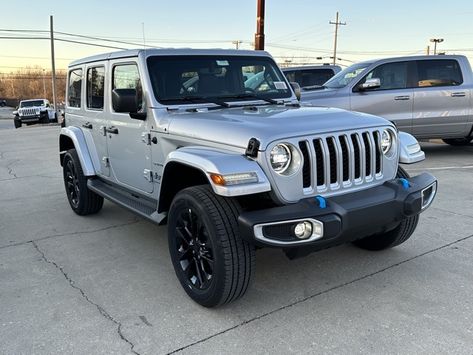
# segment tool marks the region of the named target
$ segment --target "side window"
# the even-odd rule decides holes
[[[87,107],[93,109],[102,110],[104,106],[104,92],[105,72],[104,67],[96,67],[87,69]]]
[[[124,64],[120,65],[116,65],[113,69],[113,79],[112,90],[117,89],[135,89],[137,97],[138,104],[138,108],[141,109],[142,108],[143,96],[141,83],[138,68],[136,64]]]
[[[74,107],[79,108],[81,105],[81,98],[82,76],[82,69],[77,69],[69,71],[68,92],[67,103],[69,107]]]
[[[360,84],[365,82],[368,79],[376,78],[380,79],[380,87],[369,91],[378,90],[383,90],[404,89],[408,87],[407,82],[407,74],[408,62],[397,62],[395,63],[389,63],[381,65],[377,67],[367,74]]]
[[[462,73],[458,63],[456,60],[423,60],[417,62],[418,70],[418,79],[417,86],[420,87],[445,86],[456,86],[463,83]]]
[[[329,69],[316,69],[312,70],[308,69],[309,70],[304,70],[300,71],[300,77],[298,82],[301,87],[309,87],[313,86],[322,85],[334,75],[333,70]]]

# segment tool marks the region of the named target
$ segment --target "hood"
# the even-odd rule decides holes
[[[268,144],[277,140],[348,130],[393,125],[381,117],[355,112],[351,112],[340,109],[319,107],[295,107],[259,106],[248,108],[231,108],[197,112],[176,111],[170,114],[170,122],[168,128],[170,134],[208,141],[223,143],[236,147],[246,148],[250,138],[257,138],[260,142],[260,150],[265,150]]]

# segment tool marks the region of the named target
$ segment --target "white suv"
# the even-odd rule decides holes
[[[57,122],[57,114],[54,108],[52,107],[47,99],[32,99],[30,100],[22,100],[19,105],[18,110],[13,112],[15,116],[14,120],[15,128],[20,128],[24,122],[28,125],[34,123],[44,123]]]

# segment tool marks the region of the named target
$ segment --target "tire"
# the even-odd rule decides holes
[[[44,124],[48,124],[49,122],[49,116],[47,112],[43,113],[41,113],[40,116],[40,123]]]
[[[463,146],[467,145],[471,143],[473,139],[472,137],[468,137],[464,138],[448,139],[442,139],[444,143],[454,146]]]
[[[255,248],[240,237],[237,220],[240,208],[236,201],[216,195],[211,190],[209,186],[195,186],[180,191],[173,200],[169,212],[168,234],[170,255],[178,279],[186,292],[194,301],[205,307],[213,307],[232,302],[244,295],[252,278],[254,270],[255,254]]]
[[[79,215],[86,215],[98,213],[103,205],[103,198],[87,188],[87,178],[84,174],[77,153],[75,149],[69,149],[65,155],[63,161],[63,176],[65,188],[69,203],[74,212]]]
[[[372,235],[355,241],[353,244],[360,248],[373,251],[383,250],[397,246],[403,243],[409,239],[415,230],[417,226],[419,218],[419,214],[408,218],[401,221],[397,227],[385,233]],[[401,167],[399,165],[397,175],[398,178],[409,178],[409,174]]]
[[[22,127],[22,123],[21,120],[15,118],[14,121],[14,125],[17,130],[19,128]]]

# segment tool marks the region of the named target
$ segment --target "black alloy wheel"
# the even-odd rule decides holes
[[[168,215],[168,241],[171,260],[177,277],[186,293],[196,302],[206,307],[213,307],[231,302],[243,296],[247,290],[254,271],[255,254],[254,247],[240,237],[238,223],[238,217],[241,210],[237,200],[216,195],[208,185],[190,187],[180,191],[173,199]]]
[[[78,174],[76,168],[72,159],[68,159],[64,168],[64,177],[65,181],[66,189],[70,203],[73,208],[77,208],[79,204],[80,192],[79,184],[78,179]]]
[[[190,206],[186,211],[182,211],[177,218],[176,225],[176,234],[178,238],[176,245],[176,250],[179,256],[179,264],[188,281],[196,288],[200,290],[207,289],[210,285],[212,280],[214,267],[213,248],[206,228],[200,216]]]

